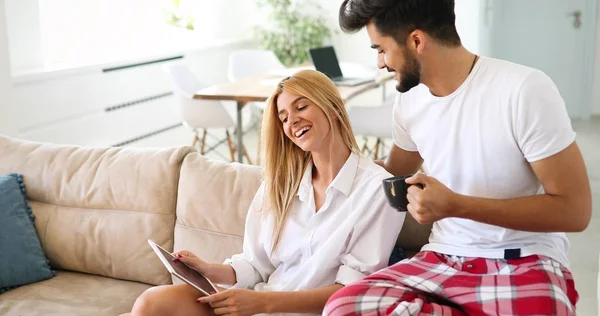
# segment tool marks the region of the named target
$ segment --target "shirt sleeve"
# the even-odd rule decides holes
[[[225,260],[224,264],[230,264],[234,270],[236,275],[237,283],[232,286],[234,288],[252,288],[258,283],[265,282],[275,269],[272,264],[266,251],[264,238],[261,231],[265,221],[262,220],[263,216],[261,212],[264,193],[264,184],[262,184],[255,195],[247,215],[243,243],[243,252],[239,254],[234,255],[229,259]]]
[[[380,187],[381,179],[377,179],[370,187],[374,189],[369,192],[364,192],[372,196],[368,203],[364,204],[367,208],[363,210],[357,210],[361,215],[352,232],[346,251],[341,258],[341,265],[336,276],[336,283],[346,285],[357,281],[387,266],[393,248],[397,239],[405,218],[405,213],[401,213],[396,211],[388,205],[384,194]]]
[[[406,129],[407,128],[403,125],[402,116],[402,103],[401,105],[402,94],[398,94],[395,99],[393,109],[393,141],[396,146],[404,150],[409,151],[418,151],[416,144],[414,143]]]
[[[575,133],[572,128],[570,119],[566,110],[565,103],[556,87],[550,78],[541,71],[535,70],[524,81],[519,92],[518,103],[516,109],[516,136],[518,144],[526,160],[532,162],[549,157],[563,150],[575,141]]]

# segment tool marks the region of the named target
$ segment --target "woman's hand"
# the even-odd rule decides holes
[[[214,283],[221,284],[227,284],[232,285],[237,282],[235,272],[230,264],[214,264],[208,263],[200,259],[190,251],[182,250],[172,254],[176,258],[173,260],[179,260],[198,272],[210,280]]]
[[[208,274],[208,269],[210,265],[199,258],[191,252],[186,250],[181,250],[172,254],[176,259],[184,263],[193,269],[204,275]]]
[[[267,301],[267,293],[263,292],[259,292],[247,289],[230,289],[208,296],[204,296],[197,299],[198,303],[208,303],[213,308],[215,315],[243,316],[247,316],[262,313],[268,313]]]

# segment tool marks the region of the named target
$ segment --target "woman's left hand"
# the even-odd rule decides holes
[[[267,313],[267,301],[265,293],[247,289],[229,289],[222,292],[198,298],[197,301],[201,303],[208,303],[213,308],[215,315],[247,316],[262,313]]]

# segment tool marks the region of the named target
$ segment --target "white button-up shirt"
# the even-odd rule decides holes
[[[268,212],[262,212],[264,185],[260,187],[254,198],[247,215],[243,248],[243,253],[235,255],[225,262],[231,264],[236,273],[237,283],[233,287],[252,288],[258,291],[292,291],[318,288],[338,283],[345,285],[356,281],[387,266],[391,252],[403,223],[405,214],[396,211],[388,205],[382,189],[382,180],[392,175],[370,160],[352,153],[327,189],[325,202],[318,212],[315,208],[314,190],[312,183],[312,165],[307,168],[294,201],[278,246],[274,252],[271,251],[274,227],[274,217]]]

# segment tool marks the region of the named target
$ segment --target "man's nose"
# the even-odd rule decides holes
[[[385,63],[384,58],[380,55],[378,55],[377,60],[377,67],[380,69],[386,68],[387,67]]]

